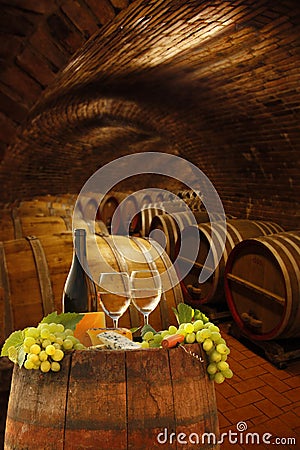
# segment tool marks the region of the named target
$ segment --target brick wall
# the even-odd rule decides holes
[[[182,156],[197,165],[209,178],[217,190],[227,213],[242,217],[276,221],[288,229],[299,228],[299,88],[299,8],[297,0],[203,1],[138,0],[114,17],[129,2],[63,2],[59,11],[47,12],[48,38],[42,26],[37,39],[45,48],[48,70],[34,59],[29,47],[18,58],[18,64],[7,77],[6,84],[20,79],[17,104],[22,105],[13,122],[19,123],[26,115],[29,103],[39,96],[17,141],[12,143],[3,159],[1,174],[4,201],[43,193],[78,192],[87,178],[103,164],[119,156],[138,151],[165,151]],[[30,67],[31,75],[41,67],[42,76],[37,87],[21,77],[21,70]],[[149,187],[152,178],[143,176],[134,183],[134,187]],[[94,22],[101,29],[84,44],[86,38],[94,31]],[[2,138],[8,144],[13,123]],[[174,183],[167,179],[157,182],[173,188]],[[24,107],[25,87],[29,85],[28,102]],[[84,6],[84,15],[73,4]],[[8,100],[7,111],[16,109]],[[65,68],[53,75],[59,66]]]

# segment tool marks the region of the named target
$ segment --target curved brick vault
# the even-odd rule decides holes
[[[299,115],[299,76],[300,8],[297,0],[178,1],[174,0],[99,1],[61,1],[50,7],[46,1],[39,4],[46,10],[34,13],[43,20],[29,31],[21,51],[17,52],[0,76],[0,94],[2,98],[2,122],[7,124],[1,136],[3,152],[1,173],[3,203],[44,193],[78,192],[88,177],[104,163],[127,153],[145,151],[163,151],[182,156],[197,165],[210,179],[218,191],[227,213],[238,216],[276,221],[289,229],[299,227],[299,152],[300,138]],[[134,180],[134,188],[151,186],[152,176]],[[29,52],[37,54],[37,47],[42,55],[40,66],[30,61]],[[155,180],[171,189],[176,185],[171,180]],[[35,82],[37,72],[43,73],[44,81]],[[46,62],[52,70],[41,69]],[[15,0],[9,4],[20,5],[20,1]],[[51,26],[60,33],[51,33]],[[67,27],[60,25],[63,17]],[[49,40],[42,37],[47,31]]]

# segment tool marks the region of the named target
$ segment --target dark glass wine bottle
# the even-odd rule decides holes
[[[72,263],[64,286],[62,302],[62,308],[63,312],[73,312],[80,313],[92,311],[97,311],[97,296],[96,287],[89,274],[86,253],[86,229],[74,229],[74,243]]]

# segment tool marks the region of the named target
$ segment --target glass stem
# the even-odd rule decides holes
[[[118,318],[114,319],[113,318],[113,322],[114,328],[118,328]]]
[[[146,315],[144,315],[144,325],[148,325],[149,323],[149,318],[148,314]]]

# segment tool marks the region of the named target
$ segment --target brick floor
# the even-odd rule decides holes
[[[230,442],[227,434],[221,446],[221,450],[278,449],[300,449],[300,360],[290,362],[285,369],[279,369],[263,357],[257,354],[228,333],[228,324],[220,324],[222,334],[231,350],[228,360],[234,373],[234,377],[220,385],[215,385],[219,418],[220,433],[236,433],[238,422],[245,422],[247,430],[242,433],[238,432],[236,437],[237,443]],[[247,433],[258,433],[257,441],[253,443],[245,441]],[[270,444],[261,440],[265,433],[270,433]],[[296,443],[287,440],[287,438],[294,438]],[[280,439],[277,444],[276,439]],[[248,439],[253,437],[249,435]]]

